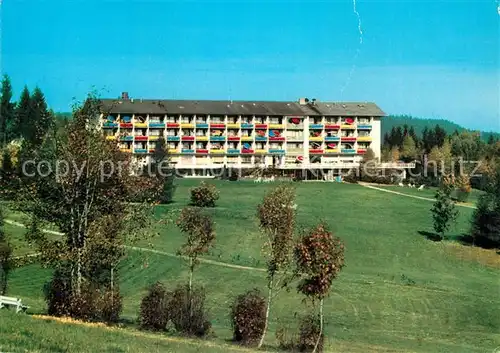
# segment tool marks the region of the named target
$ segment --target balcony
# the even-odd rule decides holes
[[[223,123],[211,123],[210,126],[210,128],[221,129],[225,129],[225,124]]]
[[[196,149],[196,153],[199,154],[208,154],[208,149]]]
[[[288,136],[286,137],[287,141],[298,141],[302,142],[304,140],[304,136],[302,135],[291,135],[293,136]]]
[[[193,141],[195,140],[195,136],[191,136],[187,135],[189,136],[182,136],[181,139],[183,141]]]
[[[251,123],[242,123],[241,126],[242,129],[253,129],[254,125]]]
[[[370,130],[372,129],[372,125],[368,124],[360,124],[357,126],[358,130]]]
[[[343,124],[342,126],[341,124],[341,129],[346,130],[355,130],[356,128],[356,126],[355,125]]]
[[[285,137],[279,136],[277,137],[269,137],[269,141],[285,141]]]
[[[325,126],[325,130],[336,130],[340,129],[340,125],[334,124],[326,124]]]
[[[304,149],[302,148],[287,148],[287,153],[294,154],[296,154],[303,153]]]
[[[116,123],[110,122],[106,122],[103,124],[103,128],[114,128],[118,127],[118,124]]]
[[[282,124],[269,124],[269,129],[284,129],[284,125]]]
[[[207,123],[196,123],[196,128],[199,129],[207,129],[209,128],[209,124]]]
[[[341,149],[341,153],[348,154],[352,154],[356,153],[356,150],[354,149]]]
[[[365,149],[358,149],[357,152],[359,154],[365,154],[367,150]]]
[[[265,136],[256,136],[255,139],[255,141],[267,141],[267,137]]]
[[[342,136],[341,139],[342,142],[356,142],[357,137],[347,136]]]
[[[253,136],[242,136],[241,139],[241,141],[253,141]]]
[[[208,136],[202,135],[197,135],[196,137],[196,141],[208,141],[209,137],[208,139]]]
[[[254,150],[252,149],[242,149],[241,152],[243,154],[253,154],[254,152]]]
[[[322,154],[324,153],[323,149],[309,149],[309,154]]]
[[[320,136],[310,136],[309,139],[309,141],[323,141],[324,139],[324,137]]]
[[[149,125],[150,128],[165,128],[166,124],[158,122],[150,122]]]
[[[290,130],[303,130],[304,128],[304,124],[300,123],[302,124],[287,124],[287,129]]]
[[[131,135],[126,135],[128,136],[120,136],[119,140],[122,141],[133,141],[134,139],[135,138]]]
[[[107,137],[106,135],[106,140],[116,140],[116,136],[112,135],[108,135]]]
[[[281,149],[269,149],[269,153],[272,154],[285,154],[285,150]]]
[[[326,150],[325,148],[325,153],[330,154],[337,154],[341,151],[338,149],[331,149],[327,148]]]
[[[147,128],[147,124],[145,123],[134,123],[134,127],[137,128]]]
[[[374,139],[370,136],[358,136],[357,141],[362,142],[370,142]]]
[[[132,149],[130,148],[120,148],[120,151],[125,153],[129,153],[132,152]]]
[[[178,149],[176,148],[169,148],[168,151],[168,153],[172,153],[174,154],[178,153]]]
[[[226,124],[227,128],[229,129],[233,128],[231,129],[238,129],[240,128],[240,124],[238,123],[230,123]]]
[[[186,128],[190,129],[194,128],[194,124],[190,123],[181,123],[180,126],[182,128]]]
[[[181,151],[181,153],[187,154],[191,154],[195,152],[194,149],[190,149],[182,148]]]
[[[258,129],[267,129],[268,125],[266,124],[255,124],[255,128]]]
[[[229,136],[228,139],[228,141],[240,141],[240,137],[238,136]]]
[[[146,141],[148,140],[148,136],[135,136],[134,139],[136,141]]]
[[[336,142],[340,141],[340,137],[336,136],[326,136],[325,139],[325,141],[330,142]]]
[[[155,135],[153,136],[149,136],[149,141],[155,141],[159,140],[160,136],[159,135]]]
[[[267,151],[264,149],[256,149],[255,152],[255,154],[265,154]]]
[[[240,152],[240,150],[238,149],[228,149],[227,152],[229,154],[239,154]]]
[[[139,148],[134,148],[134,153],[143,154],[147,153],[148,151],[149,150],[141,148],[137,149]]]
[[[211,149],[210,152],[210,154],[223,154],[225,153],[224,149]]]
[[[179,123],[171,122],[166,124],[167,126],[167,128],[179,128],[180,124]]]
[[[216,141],[214,142],[220,141],[224,141],[226,140],[226,136],[210,136],[210,141]]]
[[[133,124],[131,123],[120,123],[120,128],[131,128],[129,129],[133,128]]]
[[[167,141],[180,141],[180,136],[167,136]]]
[[[316,130],[322,130],[323,128],[323,124],[310,124],[309,129]]]

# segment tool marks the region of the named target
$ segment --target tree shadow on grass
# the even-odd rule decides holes
[[[436,233],[425,231],[418,231],[419,234],[426,237],[427,239],[435,242],[439,242],[443,240],[440,235],[439,235]]]

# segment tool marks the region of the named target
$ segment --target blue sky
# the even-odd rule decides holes
[[[362,44],[352,0],[322,1],[134,1],[63,1],[9,0],[2,3],[2,71],[10,75],[17,95],[25,83],[31,88],[39,84],[52,108],[59,111],[68,111],[74,97],[81,99],[94,87],[105,97],[116,97],[124,90],[135,98],[295,100],[302,96],[321,100],[376,101],[386,113],[447,118],[470,128],[500,131],[500,18],[495,1],[414,1],[394,0],[378,1],[356,0],[356,8],[361,18]]]

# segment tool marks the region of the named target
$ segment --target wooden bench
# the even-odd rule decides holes
[[[0,309],[5,308],[12,306],[16,308],[16,313],[18,313],[21,311],[25,312],[29,307],[25,305],[22,304],[21,299],[17,298],[8,297],[4,296],[0,296]]]

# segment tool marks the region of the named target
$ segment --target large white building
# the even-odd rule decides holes
[[[365,102],[322,102],[302,98],[295,102],[179,100],[130,99],[127,93],[123,93],[121,99],[103,99],[102,127],[107,139],[116,140],[122,151],[133,153],[138,160],[146,163],[159,138],[163,137],[166,141],[172,162],[177,169],[196,170],[207,170],[220,168],[224,166],[235,168],[247,168],[259,166],[272,166],[283,169],[326,168],[338,171],[351,168],[357,165],[368,148],[372,149],[376,156],[380,158],[381,134],[381,119],[385,114],[376,104]]]

